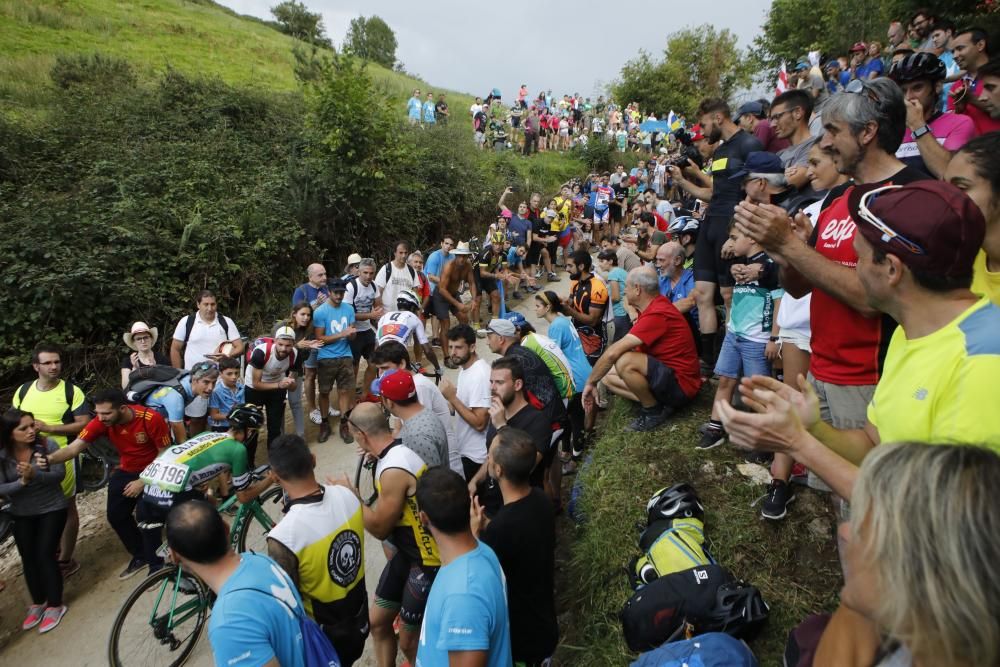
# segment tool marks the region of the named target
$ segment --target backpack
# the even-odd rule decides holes
[[[703,545],[705,539],[703,523],[699,518],[680,518],[655,521],[644,530],[639,541],[640,548],[644,553],[630,562],[628,568],[632,581],[633,588],[637,590],[663,576],[693,567],[716,563]]]
[[[186,345],[193,330],[196,319],[196,313],[193,313],[187,316],[185,326],[185,333],[183,341]],[[217,315],[217,317],[223,330],[227,340],[229,339],[229,331],[227,318],[221,315]]]
[[[67,380],[63,380],[65,396],[65,400],[67,408],[61,418],[63,424],[68,424],[73,423],[74,419],[72,406],[74,394],[77,386]],[[35,381],[30,381],[20,386],[17,392],[18,405],[21,405],[33,385]],[[88,403],[85,395],[84,402],[84,406]]]
[[[168,387],[177,391],[185,398],[185,402],[190,402],[192,398],[182,384],[182,380],[190,375],[189,371],[163,365],[155,365],[137,369],[130,373],[125,391],[127,400],[132,403],[143,404],[152,392],[161,387]]]
[[[630,667],[759,667],[759,663],[745,643],[725,633],[706,633],[695,638],[668,643],[641,655]]]
[[[256,588],[248,587],[233,590],[232,592],[244,590],[254,591],[280,602],[287,608],[289,612],[299,620],[303,639],[304,657],[304,664],[308,667],[342,667],[339,655],[328,637],[316,621],[307,615],[300,605],[298,614],[284,599]]]
[[[391,278],[393,267],[392,261],[390,261],[385,264],[383,268],[385,272],[385,282],[387,286]],[[408,263],[406,267],[412,279],[415,283],[418,282],[416,272]],[[356,281],[356,277],[354,277],[355,283]]]
[[[247,348],[245,355],[246,364],[249,365],[251,360],[252,354],[259,345],[265,345],[265,366],[271,357],[274,341],[273,337],[258,337],[253,341],[252,345]],[[298,349],[293,347],[290,357],[289,368],[294,366],[297,360]]]

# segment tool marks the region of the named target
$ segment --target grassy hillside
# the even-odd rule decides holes
[[[296,41],[255,18],[241,16],[208,0],[0,0],[0,105],[31,110],[43,106],[48,74],[57,54],[101,52],[123,57],[149,75],[171,68],[187,73],[217,76],[231,84],[257,86],[274,90],[295,89],[292,48]],[[386,84],[394,96],[406,98],[414,86],[427,91],[427,83],[371,64],[374,78]],[[456,107],[471,105],[471,97],[445,90]],[[347,26],[327,26],[336,35]]]

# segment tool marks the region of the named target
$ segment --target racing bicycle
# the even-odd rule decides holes
[[[142,581],[123,603],[113,623],[108,644],[108,663],[114,667],[174,667],[184,664],[195,648],[215,599],[214,593],[196,576],[179,565],[165,564],[165,566]],[[230,545],[239,552],[265,552],[267,535],[280,519],[283,506],[281,488],[276,486],[267,490],[251,502],[238,505],[235,493],[219,505],[218,510],[224,512],[237,508],[230,532]],[[265,465],[252,472],[253,482],[265,478],[269,466]],[[163,524],[144,524],[143,528],[156,528]],[[166,554],[166,543],[157,552],[162,556]]]

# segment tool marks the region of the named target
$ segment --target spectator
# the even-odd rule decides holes
[[[628,273],[619,264],[619,256],[612,248],[608,247],[598,254],[598,264],[601,272],[607,276],[606,282],[608,287],[613,319],[611,325],[612,329],[608,336],[612,343],[617,342],[631,327],[631,320],[625,308],[625,281]]]
[[[417,665],[439,665],[464,663],[499,667],[512,664],[506,590],[503,573],[494,551],[476,540],[470,529],[470,501],[460,475],[447,469],[435,468],[424,474],[417,485],[416,501],[421,509],[420,514],[439,546],[442,564],[429,595],[417,656]]]
[[[919,40],[917,44],[913,44],[913,48],[918,51],[929,51],[933,49],[933,42],[931,38],[931,34],[936,18],[926,9],[918,9],[914,13],[910,21],[913,31],[915,37]]]
[[[32,365],[38,379],[21,385],[14,394],[12,402],[13,407],[32,414],[34,427],[42,437],[54,441],[59,448],[67,446],[70,437],[76,437],[90,419],[85,395],[82,389],[68,380],[62,379],[63,363],[62,351],[59,347],[44,342],[37,345],[32,354]],[[69,465],[60,477],[63,493],[67,499],[65,524],[59,546],[60,568],[66,578],[80,570],[80,564],[73,559],[80,522],[76,499],[77,481],[74,465]]]
[[[422,120],[424,125],[432,125],[436,123],[436,106],[434,101],[432,92],[428,92],[422,106]]]
[[[140,406],[127,404],[124,393],[116,388],[99,392],[94,398],[96,415],[67,447],[49,455],[48,462],[51,467],[70,460],[89,448],[99,438],[107,438],[118,452],[119,464],[111,473],[108,483],[106,510],[106,518],[132,559],[118,577],[123,580],[131,577],[147,567],[150,574],[162,566],[162,560],[156,553],[162,542],[161,530],[140,530],[134,517],[137,503],[145,486],[138,476],[156,457],[161,450],[171,444],[170,431],[164,419],[154,410]]]
[[[345,443],[354,442],[347,425],[355,395],[356,377],[353,368],[353,358],[349,342],[356,332],[354,308],[342,302],[346,288],[343,281],[335,280],[330,282],[330,298],[314,312],[314,335],[322,344],[318,351],[318,380],[320,413],[324,418],[318,437],[318,443],[327,442],[331,429],[327,417],[330,407],[330,393],[337,384],[339,410],[341,414],[340,427],[340,436]]]
[[[379,300],[380,290],[373,282],[375,275],[375,261],[371,258],[363,258],[359,263],[357,276],[346,281],[343,303],[352,307],[355,314],[355,334],[350,343],[355,377],[359,374],[360,362],[363,358],[366,362],[366,367],[362,382],[364,387],[369,386],[375,375],[371,357],[376,345],[375,325],[385,312],[383,305],[387,302]],[[395,300],[388,303],[390,308],[395,307]]]
[[[382,266],[375,277],[374,283],[380,293],[382,304],[395,304],[399,293],[404,290],[418,291],[419,287],[416,271],[405,262],[410,252],[410,244],[404,241],[399,241],[395,244],[393,260]]]
[[[307,282],[298,286],[292,294],[292,305],[306,301],[314,309],[323,304],[329,298],[329,291],[327,281],[327,271],[322,263],[312,263],[307,268]]]
[[[666,232],[657,229],[656,220],[653,213],[640,209],[637,213],[638,203],[633,206],[633,213],[638,219],[639,227],[638,244],[639,248],[636,254],[643,260],[650,262],[654,261],[658,247],[668,240]]]
[[[36,454],[53,454],[60,449],[54,440],[43,435],[31,412],[11,407],[0,419],[0,495],[10,499],[10,506],[7,510],[13,521],[13,535],[21,562],[26,584],[32,601],[22,624],[23,631],[38,627],[40,633],[49,632],[59,624],[67,609],[63,602],[63,568],[59,559],[59,545],[67,520],[67,498],[60,486],[66,473],[66,465],[59,464],[42,467],[35,458]]]
[[[360,263],[363,258],[357,253],[353,253],[348,256],[344,271],[341,278],[345,283],[354,277],[357,277]]]
[[[982,88],[982,92],[978,98],[985,112],[989,114],[992,119],[1000,119],[1000,57],[989,61],[979,69],[978,74],[983,83]]]
[[[217,664],[235,664],[242,661],[263,665],[269,663],[295,667],[305,667],[305,650],[300,618],[305,614],[301,597],[289,575],[267,556],[251,553],[237,554],[228,543],[229,530],[215,506],[206,500],[191,500],[173,505],[166,518],[166,534],[172,560],[207,584],[216,595],[208,625],[208,634]]]
[[[460,370],[455,386],[445,378],[440,385],[440,391],[455,411],[454,424],[456,447],[451,451],[459,454],[464,476],[468,482],[476,474],[486,459],[486,429],[489,419],[488,411],[492,403],[489,384],[490,364],[479,357],[475,348],[477,335],[468,324],[460,324],[447,331],[449,357],[452,364]]]
[[[411,97],[407,103],[407,114],[410,125],[417,125],[420,123],[422,114],[422,104],[420,98],[420,90],[415,89]]]
[[[647,210],[655,213],[666,222],[667,227],[673,222],[676,216],[674,209],[670,202],[664,199],[660,199],[654,190],[648,190],[643,194],[646,204]]]
[[[965,74],[960,82],[956,82],[952,87],[948,103],[948,109],[971,118],[975,126],[977,135],[1000,130],[1000,119],[992,119],[988,108],[980,100],[983,90],[983,82],[978,73],[980,67],[986,65],[990,57],[990,52],[987,33],[983,29],[974,27],[959,31],[954,37],[951,43],[952,51],[955,61]]]
[[[907,112],[907,128],[900,146],[896,152],[896,157],[909,166],[922,170],[936,177],[942,177],[953,153],[976,134],[972,119],[961,114],[940,112],[940,99],[943,81],[947,75],[944,65],[933,53],[922,52],[910,55],[891,66],[888,77],[899,85],[904,94]]]
[[[850,72],[843,71],[840,61],[836,59],[832,59],[826,63],[827,87],[831,94],[842,92],[850,80]]]
[[[617,263],[626,273],[642,265],[642,261],[637,254],[622,244],[620,236],[613,235],[602,240],[601,245],[602,249],[611,250],[617,255],[618,262]]]
[[[430,282],[430,288],[432,293],[436,290],[445,265],[455,258],[451,253],[455,245],[455,238],[450,232],[443,235],[440,248],[430,253],[426,261],[425,268],[427,276]]]
[[[322,345],[316,340],[312,322],[314,308],[307,302],[297,302],[293,306],[289,317],[276,323],[272,338],[280,327],[290,327],[295,333],[295,347],[302,364],[303,380],[288,390],[288,404],[292,414],[296,434],[302,438],[305,434],[305,415],[308,410],[310,420],[315,423],[323,421],[315,404],[315,384],[318,348]],[[306,410],[303,409],[303,397],[304,393],[306,398]]]
[[[123,341],[132,352],[123,357],[120,367],[122,388],[127,387],[129,375],[140,368],[160,365],[171,366],[169,358],[154,349],[158,336],[158,331],[156,327],[150,328],[145,322],[137,321],[131,326],[130,331],[123,334]]]
[[[686,258],[684,249],[677,241],[671,241],[658,248],[656,259],[660,293],[668,299],[680,313],[684,315],[694,335],[698,330],[698,313],[696,305],[694,276],[692,270],[684,268],[684,263]]]
[[[773,102],[770,117],[776,136],[789,140],[790,146],[777,154],[785,169],[785,177],[788,183],[800,191],[810,190],[807,172],[809,150],[819,140],[810,133],[809,123],[813,108],[813,100],[801,91],[791,90],[776,97]]]
[[[529,156],[533,153],[537,153],[539,149],[540,125],[540,121],[536,110],[532,108],[527,111],[524,123],[524,140],[523,155]]]
[[[767,151],[776,153],[788,147],[788,142],[777,137],[774,132],[770,122],[767,118],[764,109],[764,105],[759,101],[750,101],[741,106],[733,120],[741,129],[754,136]]]
[[[472,253],[467,242],[459,242],[451,253],[456,259],[445,264],[431,302],[431,311],[439,323],[439,331],[447,331],[450,327],[450,317],[453,313],[460,323],[468,324],[471,308],[471,303],[464,303],[460,297],[463,283],[468,286],[473,300],[479,295],[475,283],[471,258]]]
[[[448,105],[445,99],[445,93],[439,93],[438,100],[435,106],[435,114],[436,122],[440,124],[446,124],[450,114]]]
[[[504,503],[491,520],[487,520],[478,501],[473,501],[472,531],[483,543],[489,545],[497,555],[506,577],[512,652],[515,664],[543,665],[552,655],[559,639],[554,597],[554,569],[555,525],[553,505],[542,491],[531,487],[530,476],[536,461],[536,450],[529,433],[508,426],[497,433],[489,452],[489,468],[500,489]]]
[[[899,21],[894,21],[890,23],[887,32],[887,38],[888,42],[886,46],[886,54],[891,58],[895,50],[899,48],[905,44],[906,36],[906,31],[903,26]]]
[[[315,473],[315,458],[301,437],[284,434],[274,443],[269,458],[272,470],[286,497],[286,514],[267,536],[268,555],[277,562],[291,579],[302,598],[306,612],[319,624],[335,648],[342,665],[349,667],[361,657],[369,632],[368,598],[365,585],[364,528],[362,506],[358,498],[344,487],[318,484]]]
[[[582,399],[585,409],[593,411],[596,386],[602,379],[611,392],[641,404],[639,416],[626,428],[633,431],[650,431],[662,425],[674,410],[690,401],[697,393],[702,384],[693,338],[681,314],[666,298],[659,294],[659,281],[652,267],[641,267],[630,272],[626,284],[626,299],[640,314],[628,335],[609,347],[595,364],[585,386]]]
[[[219,377],[212,391],[209,404],[209,425],[211,430],[215,432],[227,432],[230,427],[227,416],[235,406],[246,403],[245,390],[245,385],[241,377],[241,365],[238,359],[226,358],[219,361]],[[256,446],[256,440],[254,440],[254,450]]]
[[[387,412],[403,422],[399,432],[399,438],[406,447],[421,457],[427,467],[448,466],[450,461],[446,428],[434,413],[419,403],[413,376],[406,370],[396,370],[382,375],[377,382],[377,391]]]
[[[284,429],[285,404],[288,391],[294,389],[298,381],[297,377],[301,370],[301,359],[295,345],[296,333],[291,327],[280,327],[271,342],[261,342],[254,347],[248,360],[244,380],[246,401],[264,408],[266,412],[268,444],[268,450]],[[256,441],[252,448],[248,446],[248,459],[252,467],[255,463]]]
[[[931,36],[934,47],[933,51],[944,65],[946,74],[941,97],[939,101],[939,109],[942,113],[947,111],[947,104],[953,82],[959,79],[963,73],[961,69],[955,61],[951,46],[951,42],[956,29],[953,22],[943,19],[937,19],[935,23]]]
[[[207,360],[217,362],[224,356],[239,358],[245,349],[240,333],[232,319],[217,313],[217,302],[215,294],[209,290],[203,290],[196,295],[197,311],[180,319],[174,331],[170,354],[172,366],[192,370],[197,363]],[[208,408],[208,395],[196,397],[185,405],[184,414],[191,419],[191,433],[200,433],[206,429]]]
[[[181,444],[187,440],[187,432],[185,426],[185,407],[195,400],[203,399],[207,407],[220,374],[219,366],[207,360],[195,364],[188,375],[181,378],[176,387],[167,385],[155,389],[144,399],[144,405],[155,410],[167,420],[175,444]]]
[[[603,354],[607,341],[607,333],[604,325],[605,313],[608,307],[608,292],[605,283],[597,276],[592,273],[592,258],[587,251],[576,251],[571,255],[569,270],[571,281],[571,289],[569,298],[562,308],[563,314],[571,318],[583,345],[588,360],[591,364]]]

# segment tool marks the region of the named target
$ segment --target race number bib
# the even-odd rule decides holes
[[[175,462],[171,463],[154,460],[140,473],[140,479],[145,484],[155,486],[166,491],[177,493],[185,489],[190,470],[187,465]]]

